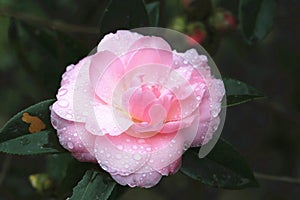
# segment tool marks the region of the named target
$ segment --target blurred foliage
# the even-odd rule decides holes
[[[248,1],[244,0],[160,0],[158,26],[170,27],[193,36],[192,23],[202,24],[205,31],[205,38],[200,42],[213,56],[223,75],[249,83],[267,94],[268,100],[256,102],[234,108],[228,108],[227,119],[223,133],[243,154],[256,171],[277,175],[300,177],[300,129],[298,121],[300,117],[299,84],[300,69],[296,60],[300,57],[298,47],[300,30],[298,25],[300,4],[297,0],[279,0],[276,14],[273,0]],[[11,116],[20,110],[42,100],[53,98],[59,86],[60,77],[68,64],[76,63],[93,49],[100,39],[100,34],[121,28],[127,28],[147,24],[138,20],[132,25],[120,12],[118,17],[114,15],[104,15],[112,1],[104,0],[93,0],[83,1],[75,0],[45,1],[31,0],[22,1],[16,0],[0,0],[0,99],[0,123],[1,127]],[[25,199],[54,199],[71,196],[70,192],[87,170],[97,166],[91,164],[79,163],[67,155],[51,156],[46,159],[44,156],[27,157],[11,157],[5,154],[0,154],[0,200]],[[148,190],[136,188],[127,192],[119,199],[178,199],[178,197],[222,200],[245,199],[284,200],[300,198],[299,185],[276,182],[260,181],[261,188],[238,191],[232,191],[209,188],[178,173],[162,180],[159,186]],[[49,179],[56,187],[45,188],[47,192],[39,193],[30,184],[29,175],[46,172],[50,175]],[[226,31],[217,29],[229,19],[223,14],[229,12],[236,25]],[[145,14],[150,8],[142,8],[138,9],[123,1],[117,1],[124,7],[132,6],[131,11],[125,15],[135,16],[135,9]],[[245,5],[254,2],[259,3],[255,9],[243,9]],[[115,23],[116,19],[123,19],[122,24]],[[150,20],[154,20],[157,13],[153,14]],[[156,3],[152,0],[147,0],[146,3]],[[107,25],[100,24],[102,18]],[[68,161],[66,165],[58,160]],[[266,12],[260,13],[264,8]]]

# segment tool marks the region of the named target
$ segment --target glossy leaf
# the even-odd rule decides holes
[[[83,178],[73,190],[73,195],[68,199],[71,200],[83,200],[87,199],[100,200],[107,200],[110,196],[116,184],[115,182],[102,176],[100,172],[94,171],[90,171],[90,170],[85,173],[85,174]]]
[[[247,102],[255,99],[264,98],[265,96],[259,91],[253,87],[248,85],[245,83],[237,80],[231,79],[223,79],[226,91],[227,102],[227,106],[232,106]]]
[[[157,27],[159,22],[160,2],[156,1],[158,2],[153,2],[146,5],[146,7],[148,14],[150,26],[155,27]]]
[[[275,0],[240,0],[239,5],[239,19],[241,27],[242,32],[248,42],[251,43],[264,39],[268,34],[271,30],[273,26],[275,13],[276,11],[276,7],[277,1]]]
[[[50,122],[50,113],[49,106],[53,104],[54,100],[50,99],[51,100],[46,100],[31,106],[28,108],[20,112],[11,118],[3,127],[0,131],[0,143],[9,140],[22,136],[26,134],[30,134],[29,128],[31,124],[29,123],[24,122],[22,118],[24,113],[28,113],[30,116],[39,118],[45,125],[45,127],[42,131],[47,130],[52,131],[54,130]]]
[[[11,154],[25,155],[40,154],[51,153],[66,152],[60,145],[57,137],[56,132],[53,128],[50,122],[50,113],[49,106],[53,104],[54,100],[49,100],[43,101],[28,108],[20,112],[11,118],[4,126],[0,131],[0,152],[10,153]]]
[[[133,0],[129,1],[119,0],[110,0],[103,14],[100,25],[100,31],[102,36],[108,33],[113,32],[120,29],[131,29],[141,27],[149,26],[149,20],[147,11],[143,0]]]
[[[49,131],[40,131],[42,132],[32,134],[28,134],[0,143],[0,152],[19,155],[27,155],[42,154],[57,153],[64,150],[60,147],[55,135]]]
[[[204,158],[200,159],[198,156],[198,149],[192,149],[187,151],[183,156],[183,162],[182,166],[180,170],[186,175],[207,185],[220,188],[231,189],[240,189],[250,187],[257,187],[258,185],[251,170],[241,155],[228,143],[221,138],[216,145],[210,153]]]

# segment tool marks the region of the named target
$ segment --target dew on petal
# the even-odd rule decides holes
[[[153,149],[151,147],[147,147],[146,149],[147,151],[151,151]]]
[[[72,117],[72,115],[71,114],[67,114],[64,116],[68,119],[71,119]]]
[[[74,67],[74,65],[69,65],[66,69],[66,71],[71,71]]]
[[[67,146],[69,149],[73,149],[74,148],[74,144],[71,142],[67,142]]]
[[[116,157],[117,159],[121,159],[123,157],[119,154],[117,154]]]
[[[66,94],[67,93],[67,89],[63,88],[61,88],[60,90],[59,88],[58,95],[58,96],[62,96]]]
[[[70,103],[66,100],[59,100],[58,103],[59,106],[63,107],[67,107],[69,104]]]
[[[134,154],[133,158],[138,161],[142,159],[140,158],[142,158],[140,154]]]
[[[145,143],[145,140],[144,139],[140,139],[136,142],[141,143]]]

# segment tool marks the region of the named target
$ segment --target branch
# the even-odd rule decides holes
[[[71,24],[66,23],[57,21],[52,21],[38,17],[36,17],[21,13],[12,10],[6,9],[0,9],[0,16],[8,17],[12,17],[19,20],[34,26],[39,27],[48,28],[53,30],[57,30],[63,32],[71,32],[89,34],[99,34],[99,29],[96,27],[88,27]]]

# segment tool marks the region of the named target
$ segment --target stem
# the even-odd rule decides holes
[[[289,183],[294,184],[300,184],[300,179],[294,178],[283,176],[276,176],[267,174],[259,173],[255,172],[254,174],[257,179],[260,179],[272,181],[277,181]]]
[[[73,24],[63,23],[65,22],[52,21],[38,17],[36,17],[21,13],[19,13],[15,11],[7,9],[0,9],[0,16],[11,17],[22,21],[32,25],[34,26],[52,29],[54,30],[58,30],[64,32],[72,32],[88,34],[99,34],[99,29],[96,27],[91,27],[81,26]]]
[[[6,155],[5,159],[3,163],[0,175],[0,188],[5,178],[8,171],[9,167],[11,163],[12,157],[11,155]]]

